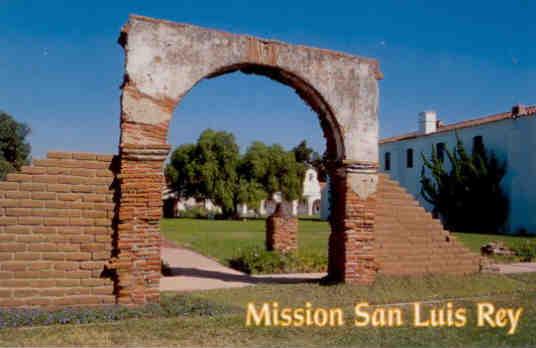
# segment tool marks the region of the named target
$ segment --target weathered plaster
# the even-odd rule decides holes
[[[319,113],[327,137],[335,143],[335,154],[339,160],[347,160],[377,162],[378,152],[378,137],[377,114],[378,92],[377,80],[382,77],[374,60],[322,49],[286,44],[281,42],[231,34],[185,24],[181,24],[132,15],[123,30],[121,40],[126,52],[126,73],[125,84],[128,89],[137,91],[137,100],[125,94],[122,102],[124,119],[136,123],[154,124],[169,120],[173,110],[166,110],[165,106],[178,103],[183,96],[202,79],[231,71],[240,70],[266,75],[291,86]]]

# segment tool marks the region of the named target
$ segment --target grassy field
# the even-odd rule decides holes
[[[177,302],[184,306],[184,310],[174,317],[127,320],[119,322],[78,325],[60,325],[0,330],[0,346],[241,346],[267,346],[280,347],[295,346],[314,347],[327,346],[408,347],[422,346],[427,347],[517,347],[536,346],[536,273],[514,276],[482,275],[465,277],[379,278],[372,287],[343,285],[325,286],[314,284],[284,285],[262,285],[245,288],[207,291],[184,294],[164,294],[162,300],[168,303]],[[367,301],[372,304],[396,304],[403,309],[405,317],[411,319],[410,306],[399,303],[430,300],[439,301],[427,306],[427,310],[432,306],[438,308],[444,305],[447,298],[456,306],[466,307],[468,312],[468,324],[461,328],[413,328],[409,319],[403,326],[396,328],[358,328],[353,325],[353,307],[356,302]],[[344,325],[332,328],[305,327],[299,328],[245,327],[245,306],[250,300],[257,304],[267,301],[277,301],[281,306],[303,307],[306,302],[311,302],[314,307],[342,307],[345,317]],[[525,308],[515,335],[507,335],[507,328],[477,328],[475,302],[484,300],[493,302],[497,306]],[[195,311],[201,305],[219,309],[205,312]]]
[[[238,249],[258,246],[263,248],[265,241],[265,220],[249,220],[245,221],[225,220],[179,219],[164,219],[161,223],[161,231],[166,238],[186,247],[216,259],[223,263],[235,256]],[[298,241],[300,253],[318,253],[327,256],[327,242],[330,229],[327,222],[308,219],[299,221],[299,234]]]
[[[163,219],[161,225],[161,230],[165,237],[184,246],[216,259],[223,263],[235,255],[237,249],[255,246],[264,247],[265,235],[265,220],[236,221],[228,220],[172,219]],[[299,221],[299,232],[298,236],[299,252],[304,253],[315,253],[327,256],[328,235],[330,230],[328,222],[308,219]],[[459,240],[474,252],[480,253],[480,247],[487,242],[496,241],[503,241],[508,247],[513,247],[533,238],[485,234],[461,233],[453,233]],[[499,261],[507,261],[503,259]]]
[[[469,233],[454,233],[454,235],[470,249],[476,252],[480,252],[480,248],[482,245],[492,241],[499,241],[504,243],[507,247],[514,248],[529,240],[530,241],[536,241],[536,237],[525,237],[502,235],[483,234]]]

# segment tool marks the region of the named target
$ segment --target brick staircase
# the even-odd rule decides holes
[[[434,218],[420,206],[414,197],[386,174],[379,174],[379,180],[375,232],[375,247],[380,274],[397,275],[442,274],[465,274],[474,273],[480,270],[481,256],[471,252],[458,241],[449,232],[445,231],[440,221]]]

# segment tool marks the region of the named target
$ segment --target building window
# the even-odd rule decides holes
[[[413,168],[414,164],[414,159],[413,155],[414,155],[413,149],[407,149],[406,152],[406,167],[409,168]]]
[[[309,176],[309,180],[311,183],[314,179],[314,174],[310,173]]]
[[[474,137],[473,138],[473,153],[481,153],[484,151],[483,136],[479,135]]]
[[[437,158],[442,162],[444,161],[445,153],[445,143],[440,142],[442,143],[437,143],[436,146]]]
[[[391,169],[391,156],[390,152],[386,152],[384,156],[384,168],[387,172],[388,171]]]

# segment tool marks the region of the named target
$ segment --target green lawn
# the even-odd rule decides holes
[[[176,315],[169,317],[159,317],[82,325],[61,325],[8,329],[0,329],[0,346],[226,346],[259,346],[282,347],[294,346],[315,347],[335,346],[386,347],[519,347],[536,346],[536,274],[509,276],[482,274],[464,277],[451,277],[441,276],[417,278],[391,278],[379,277],[372,287],[347,285],[323,286],[315,284],[280,285],[261,285],[245,288],[205,291],[182,294],[163,294],[163,302],[177,307]],[[356,302],[367,301],[372,304],[398,304],[409,318],[409,306],[400,303],[430,300],[439,301],[426,307],[444,305],[448,298],[456,306],[468,308],[468,324],[462,328],[413,328],[409,322],[398,328],[357,328],[353,326],[353,307]],[[341,307],[345,316],[345,325],[334,328],[305,327],[301,328],[245,327],[246,304],[250,301],[257,303],[277,301],[281,306],[302,307],[308,301],[315,307]],[[525,308],[515,335],[507,335],[505,328],[477,328],[475,305],[477,301],[491,301],[497,306]],[[218,308],[213,311],[200,311],[199,308]]]
[[[469,233],[454,233],[457,239],[459,240],[470,249],[476,252],[480,253],[480,247],[488,242],[497,241],[503,242],[507,247],[514,248],[528,241],[536,241],[536,237],[524,237],[504,235],[483,234]]]
[[[256,246],[263,247],[265,239],[265,220],[249,220],[245,221],[225,220],[179,219],[164,219],[161,223],[161,230],[165,237],[184,246],[216,259],[225,264],[228,259],[236,255],[238,249]],[[330,229],[328,223],[324,221],[308,219],[301,219],[299,223],[298,245],[300,253],[310,253],[317,254],[327,257],[328,239]],[[508,247],[514,247],[528,240],[536,240],[535,238],[485,234],[463,233],[453,233],[457,238],[470,249],[480,254],[480,247],[487,242],[496,241],[503,241]],[[509,261],[506,259],[496,259],[500,261]]]
[[[186,247],[216,259],[223,263],[235,256],[238,249],[257,246],[263,247],[265,242],[265,220],[249,220],[245,221],[227,220],[181,219],[163,219],[161,223],[161,231],[166,238]],[[327,257],[329,229],[328,222],[303,218],[299,223],[298,245],[300,253],[309,253],[320,254]]]

